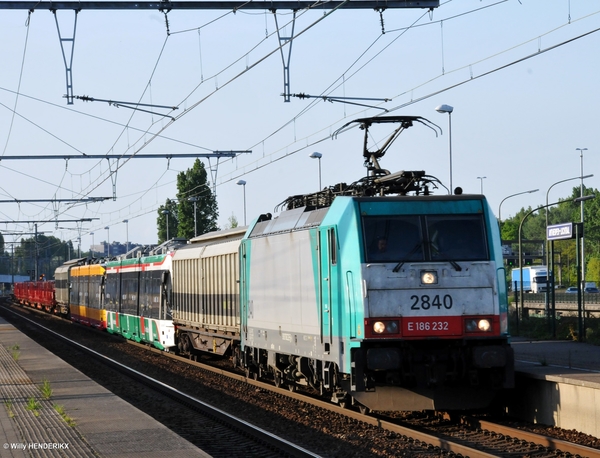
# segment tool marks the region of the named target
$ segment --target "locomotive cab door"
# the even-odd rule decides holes
[[[334,308],[333,303],[335,291],[335,286],[337,283],[337,255],[336,232],[334,227],[319,229],[318,249],[319,253],[318,274],[319,281],[318,298],[321,325],[320,334],[321,342],[325,354],[330,354],[333,342],[333,318]]]

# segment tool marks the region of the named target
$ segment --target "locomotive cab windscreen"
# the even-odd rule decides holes
[[[463,215],[449,214],[435,215],[363,216],[363,222],[364,250],[366,262],[372,263],[383,262],[454,261],[482,261],[490,259],[486,239],[485,225],[482,215],[476,214]]]

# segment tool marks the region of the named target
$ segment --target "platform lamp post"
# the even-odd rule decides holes
[[[110,257],[110,241],[109,230],[109,226],[105,226],[107,227],[103,228],[107,230],[107,257]]]
[[[128,219],[124,219],[126,220],[121,221],[126,224],[126,253],[130,252],[129,251],[129,247],[128,232]]]
[[[586,287],[585,286],[586,273],[585,258],[584,235],[582,232],[581,237],[581,283],[582,295]],[[584,186],[583,179],[584,181],[583,172],[584,169],[583,164],[583,152],[589,150],[586,148],[576,148],[575,150],[580,152],[580,175],[581,179],[580,190],[580,196],[582,199],[584,190]],[[581,201],[580,206],[580,218],[582,229],[583,231],[584,215],[584,203],[585,202]]]
[[[502,230],[502,226],[501,209],[502,205],[507,199],[521,195],[532,193],[539,191],[539,189],[533,189],[535,190],[530,190],[512,194],[506,197],[500,202],[498,212],[498,220],[500,232]],[[515,303],[518,304],[517,289],[515,288],[514,287]]]
[[[244,222],[244,226],[246,226],[246,198],[245,187],[247,183],[245,180],[237,180],[239,181],[235,184],[242,186],[243,188],[243,200]]]
[[[451,115],[454,109],[451,105],[442,104],[435,108],[436,111],[440,113],[448,113],[449,119],[449,181],[450,185],[449,190],[449,194],[453,195],[452,168],[452,140],[451,119]]]
[[[314,159],[318,159],[319,183],[319,192],[322,188],[321,175],[321,162],[322,154],[318,152],[313,152],[309,157]]]
[[[539,210],[559,204],[567,201],[560,201],[540,206],[528,212],[523,218],[519,226],[518,233],[519,255],[519,275],[520,275],[518,288],[519,294],[516,309],[516,332],[519,333],[519,321],[520,319],[519,315],[523,308],[523,262],[522,239],[522,228],[525,221],[530,215]],[[577,203],[597,197],[594,195],[589,195],[574,199],[572,202]]]
[[[483,180],[487,178],[488,177],[482,176],[484,177],[478,177],[476,178],[480,180],[480,194],[483,195]]]
[[[533,193],[539,191],[539,189],[535,189],[533,190],[525,191],[513,194],[506,197],[500,202],[499,206],[499,210],[498,219],[500,223],[502,222],[501,213],[501,207],[504,201],[510,198],[521,195],[529,193]]]
[[[197,235],[197,212],[196,212],[198,197],[196,196],[190,196],[192,197],[188,197],[188,201],[189,201],[193,203],[194,221],[194,237],[198,236]]]
[[[169,217],[170,211],[165,209],[161,212],[166,216],[166,241],[170,240],[169,239]]]
[[[91,258],[94,258],[94,232],[90,232],[91,237],[92,235],[92,239],[91,252]]]

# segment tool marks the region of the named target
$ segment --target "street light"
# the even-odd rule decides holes
[[[522,228],[525,221],[531,214],[541,209],[546,208],[566,201],[559,201],[545,205],[540,206],[528,212],[522,219],[518,229],[519,260],[518,261],[519,271],[520,277],[519,284],[516,290],[519,291],[516,312],[516,316],[517,334],[519,330],[519,308],[523,309],[523,266],[522,239]],[[577,203],[597,197],[594,195],[589,195],[574,199],[572,203]],[[578,288],[582,287],[578,284]]]
[[[129,251],[128,228],[128,219],[124,219],[126,220],[121,221],[126,224],[126,253],[130,252]]]
[[[92,235],[92,239],[91,252],[91,257],[94,258],[94,232],[90,232],[91,237]]]
[[[321,162],[322,154],[318,152],[314,152],[308,157],[310,157],[314,159],[318,159],[319,169],[319,190],[323,189],[322,188],[321,181]]]
[[[109,230],[109,226],[105,226],[107,227],[103,228],[107,230],[107,257],[110,257],[110,243]]]
[[[480,194],[483,195],[483,179],[484,179],[488,178],[484,176],[482,177],[478,177],[476,178],[480,180]]]
[[[451,114],[453,111],[453,107],[449,105],[443,104],[435,108],[436,111],[440,113],[448,113],[449,119],[449,166],[450,186],[449,193],[453,195],[452,178],[452,143],[451,120]]]
[[[194,214],[194,235],[196,238],[197,234],[197,218],[196,209],[198,198],[197,196],[192,196],[188,198],[188,202],[189,201],[193,202]]]
[[[166,209],[161,212],[165,215],[166,215],[166,241],[170,240],[169,239],[169,214],[170,214],[169,210],[166,210]]]
[[[582,233],[581,242],[581,280],[583,285],[585,285],[585,263],[584,236]],[[583,152],[589,150],[586,148],[576,148],[576,150],[580,152],[580,175],[581,179],[580,190],[580,197],[583,198],[584,187],[583,178]],[[580,209],[581,223],[583,228],[584,218],[584,201],[582,200],[580,204]]]
[[[243,192],[244,218],[244,226],[246,226],[246,196],[245,191],[246,181],[244,180],[237,180],[239,181],[235,184],[243,186]]]
[[[509,198],[521,195],[528,193],[533,193],[539,191],[539,189],[536,189],[532,190],[521,192],[514,194],[508,196],[501,201],[499,205],[499,213],[498,218],[499,222],[502,222],[501,215],[501,207],[503,202]]]

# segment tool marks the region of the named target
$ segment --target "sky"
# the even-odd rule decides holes
[[[540,206],[567,197],[580,182],[583,150],[583,168],[587,187],[600,188],[600,3],[587,0],[457,0],[442,1],[437,9],[343,10],[296,11],[294,28],[291,10],[269,11],[206,11],[121,11],[81,10],[74,25],[74,11],[57,10],[61,41],[53,13],[46,10],[1,10],[0,23],[0,231],[28,233],[34,229],[33,221],[59,220],[38,225],[38,231],[78,244],[80,233],[82,251],[105,240],[148,244],[157,242],[157,208],[176,195],[176,174],[191,167],[195,158],[68,159],[63,156],[159,154],[203,154],[218,151],[252,151],[229,159],[202,158],[217,196],[220,227],[225,227],[232,215],[243,225],[245,195],[247,223],[262,213],[278,214],[276,206],[289,196],[319,189],[319,161],[323,187],[342,182],[350,183],[366,175],[362,154],[363,132],[356,128],[332,135],[352,119],[374,116],[420,115],[441,128],[440,136],[419,123],[403,132],[380,162],[388,171],[424,170],[449,186],[451,149],[453,186],[477,194],[483,191],[496,215],[506,219],[524,208]],[[289,89],[292,94],[349,98],[354,104],[293,97],[284,102],[284,62],[289,71]],[[67,75],[61,42],[70,71],[73,95],[92,97],[97,101],[67,103]],[[377,130],[369,141],[372,148],[384,140],[387,132]],[[148,104],[136,110],[104,101]],[[451,116],[434,110],[443,103],[454,107]],[[66,202],[95,197],[109,198],[99,202]],[[64,200],[60,202],[14,202],[34,199]],[[280,37],[295,37],[279,50]],[[27,156],[58,156],[62,159],[31,159]],[[4,235],[7,242],[24,236]],[[314,152],[322,153],[320,161],[309,156]],[[446,194],[442,187],[433,193]]]

